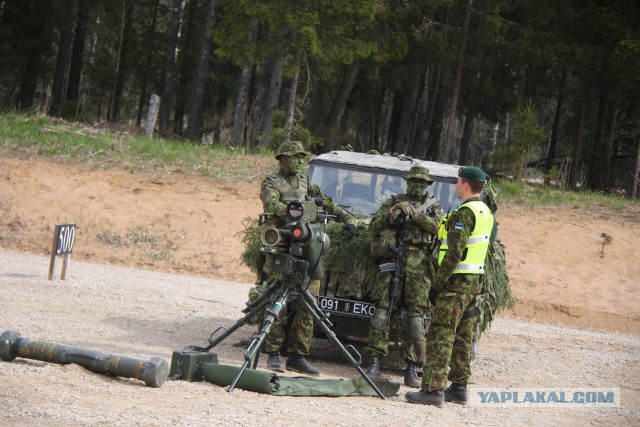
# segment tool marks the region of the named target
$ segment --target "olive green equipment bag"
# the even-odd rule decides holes
[[[282,396],[327,396],[331,397],[350,396],[377,396],[377,394],[364,378],[350,379],[321,379],[309,377],[292,377],[282,376],[270,371],[255,369],[246,369],[235,386],[245,390],[261,393]],[[215,363],[204,363],[201,368],[205,380],[220,386],[225,387],[231,384],[238,374],[240,367]],[[388,397],[397,395],[401,384],[384,381],[374,380],[376,385],[384,395]]]
[[[307,377],[290,377],[278,375],[273,372],[255,369],[246,369],[240,377],[235,387],[250,391],[267,394],[285,396],[379,396],[364,378],[350,379],[322,379]],[[196,381],[206,381],[224,387],[229,386],[239,373],[240,367],[218,363],[218,358],[216,353],[205,351],[201,348],[192,347],[179,351],[174,351],[169,374],[169,378],[173,380]],[[378,388],[386,397],[397,395],[400,384],[386,381],[372,380]]]

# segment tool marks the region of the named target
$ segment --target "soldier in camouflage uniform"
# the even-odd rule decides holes
[[[407,364],[404,381],[406,385],[417,388],[421,386],[416,368],[423,365],[425,358],[425,339],[428,317],[429,305],[428,294],[433,273],[432,255],[438,226],[444,215],[440,204],[425,191],[432,182],[427,167],[415,164],[405,177],[407,181],[407,194],[395,195],[383,203],[372,219],[369,228],[373,239],[372,252],[375,262],[389,262],[380,256],[383,251],[374,248],[384,248],[386,243],[394,244],[402,229],[404,249],[403,281],[399,284],[398,298],[395,302],[396,308],[390,308],[389,288],[391,279],[388,274],[378,275],[372,288],[372,295],[376,308],[370,322],[367,353],[371,356],[367,373],[374,377],[379,374],[379,358],[388,355],[389,342],[388,318],[391,314],[390,311],[400,307],[404,308],[404,314],[401,334],[405,360]],[[404,227],[399,224],[399,217],[404,218]]]
[[[339,221],[346,222],[342,235],[346,241],[356,236],[356,229],[353,216],[332,202],[330,198],[326,197],[318,186],[310,182],[306,176],[300,173],[303,164],[304,158],[308,153],[304,149],[302,143],[295,141],[282,143],[276,152],[276,157],[279,161],[280,171],[268,175],[261,183],[261,198],[265,212],[271,213],[274,217],[266,224],[278,227],[284,226],[286,219],[286,205],[292,201],[309,200],[313,198],[321,197],[323,201],[323,208],[332,215],[339,215]],[[307,310],[300,308],[296,311],[288,332],[288,349],[289,355],[285,369],[310,375],[319,375],[320,371],[311,367],[304,357],[308,355],[313,331],[313,318]],[[279,372],[284,372],[285,367],[280,358],[280,351],[285,339],[285,332],[284,325],[280,324],[272,329],[266,339],[266,351],[269,355],[267,363],[269,369]],[[308,289],[314,297],[318,297],[320,286],[320,281],[316,279],[309,282]],[[280,311],[280,319],[285,318],[287,314],[286,306]],[[269,273],[267,265],[264,272]]]
[[[467,386],[470,375],[470,358],[476,298],[481,294],[485,261],[494,221],[490,208],[479,198],[487,177],[481,169],[474,167],[464,167],[460,169],[457,185],[457,196],[464,201],[454,212],[443,219],[438,235],[441,240],[438,262],[439,267],[431,289],[430,299],[435,300],[435,308],[433,320],[427,335],[427,358],[424,365],[421,391],[408,393],[404,396],[411,402],[443,407],[445,401],[464,404],[467,402]],[[452,384],[447,388],[447,380],[451,380]]]

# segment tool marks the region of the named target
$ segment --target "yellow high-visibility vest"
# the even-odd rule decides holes
[[[475,227],[468,239],[463,257],[452,274],[484,274],[485,260],[488,250],[490,238],[494,222],[493,215],[487,205],[481,201],[471,201],[460,206],[450,215],[448,215],[441,221],[438,232],[438,237],[441,241],[438,260],[438,265],[440,265],[448,248],[447,239],[448,231],[446,227],[449,219],[456,211],[462,207],[467,207],[471,209],[475,216]]]

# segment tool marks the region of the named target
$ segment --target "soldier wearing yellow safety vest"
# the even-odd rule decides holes
[[[467,402],[467,385],[470,375],[470,358],[476,297],[482,292],[485,261],[494,224],[494,219],[490,209],[480,198],[487,176],[479,167],[464,167],[459,170],[457,185],[457,197],[464,201],[454,212],[444,218],[440,225],[438,237],[441,241],[438,262],[439,266],[430,291],[430,298],[435,305],[435,310],[432,322],[427,334],[426,361],[424,365],[421,390],[417,392],[408,392],[405,396],[408,401],[442,407],[445,401],[464,404]],[[447,387],[449,379],[452,384]]]

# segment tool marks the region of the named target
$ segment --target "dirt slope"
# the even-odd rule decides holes
[[[259,183],[242,184],[168,173],[162,176],[129,173],[122,170],[107,170],[47,161],[1,158],[0,163],[0,247],[49,255],[53,228],[56,223],[77,223],[78,231],[73,259],[200,275],[212,278],[248,282],[254,281],[254,275],[238,260],[243,247],[236,233],[243,229],[242,219],[260,213]],[[610,208],[588,213],[566,208],[558,209],[544,208],[524,211],[512,206],[501,206],[498,213],[501,240],[505,244],[512,289],[518,301],[515,313],[503,313],[524,318],[618,331],[640,332],[640,211],[622,217],[612,216]],[[612,242],[603,247],[602,232],[612,236]]]

